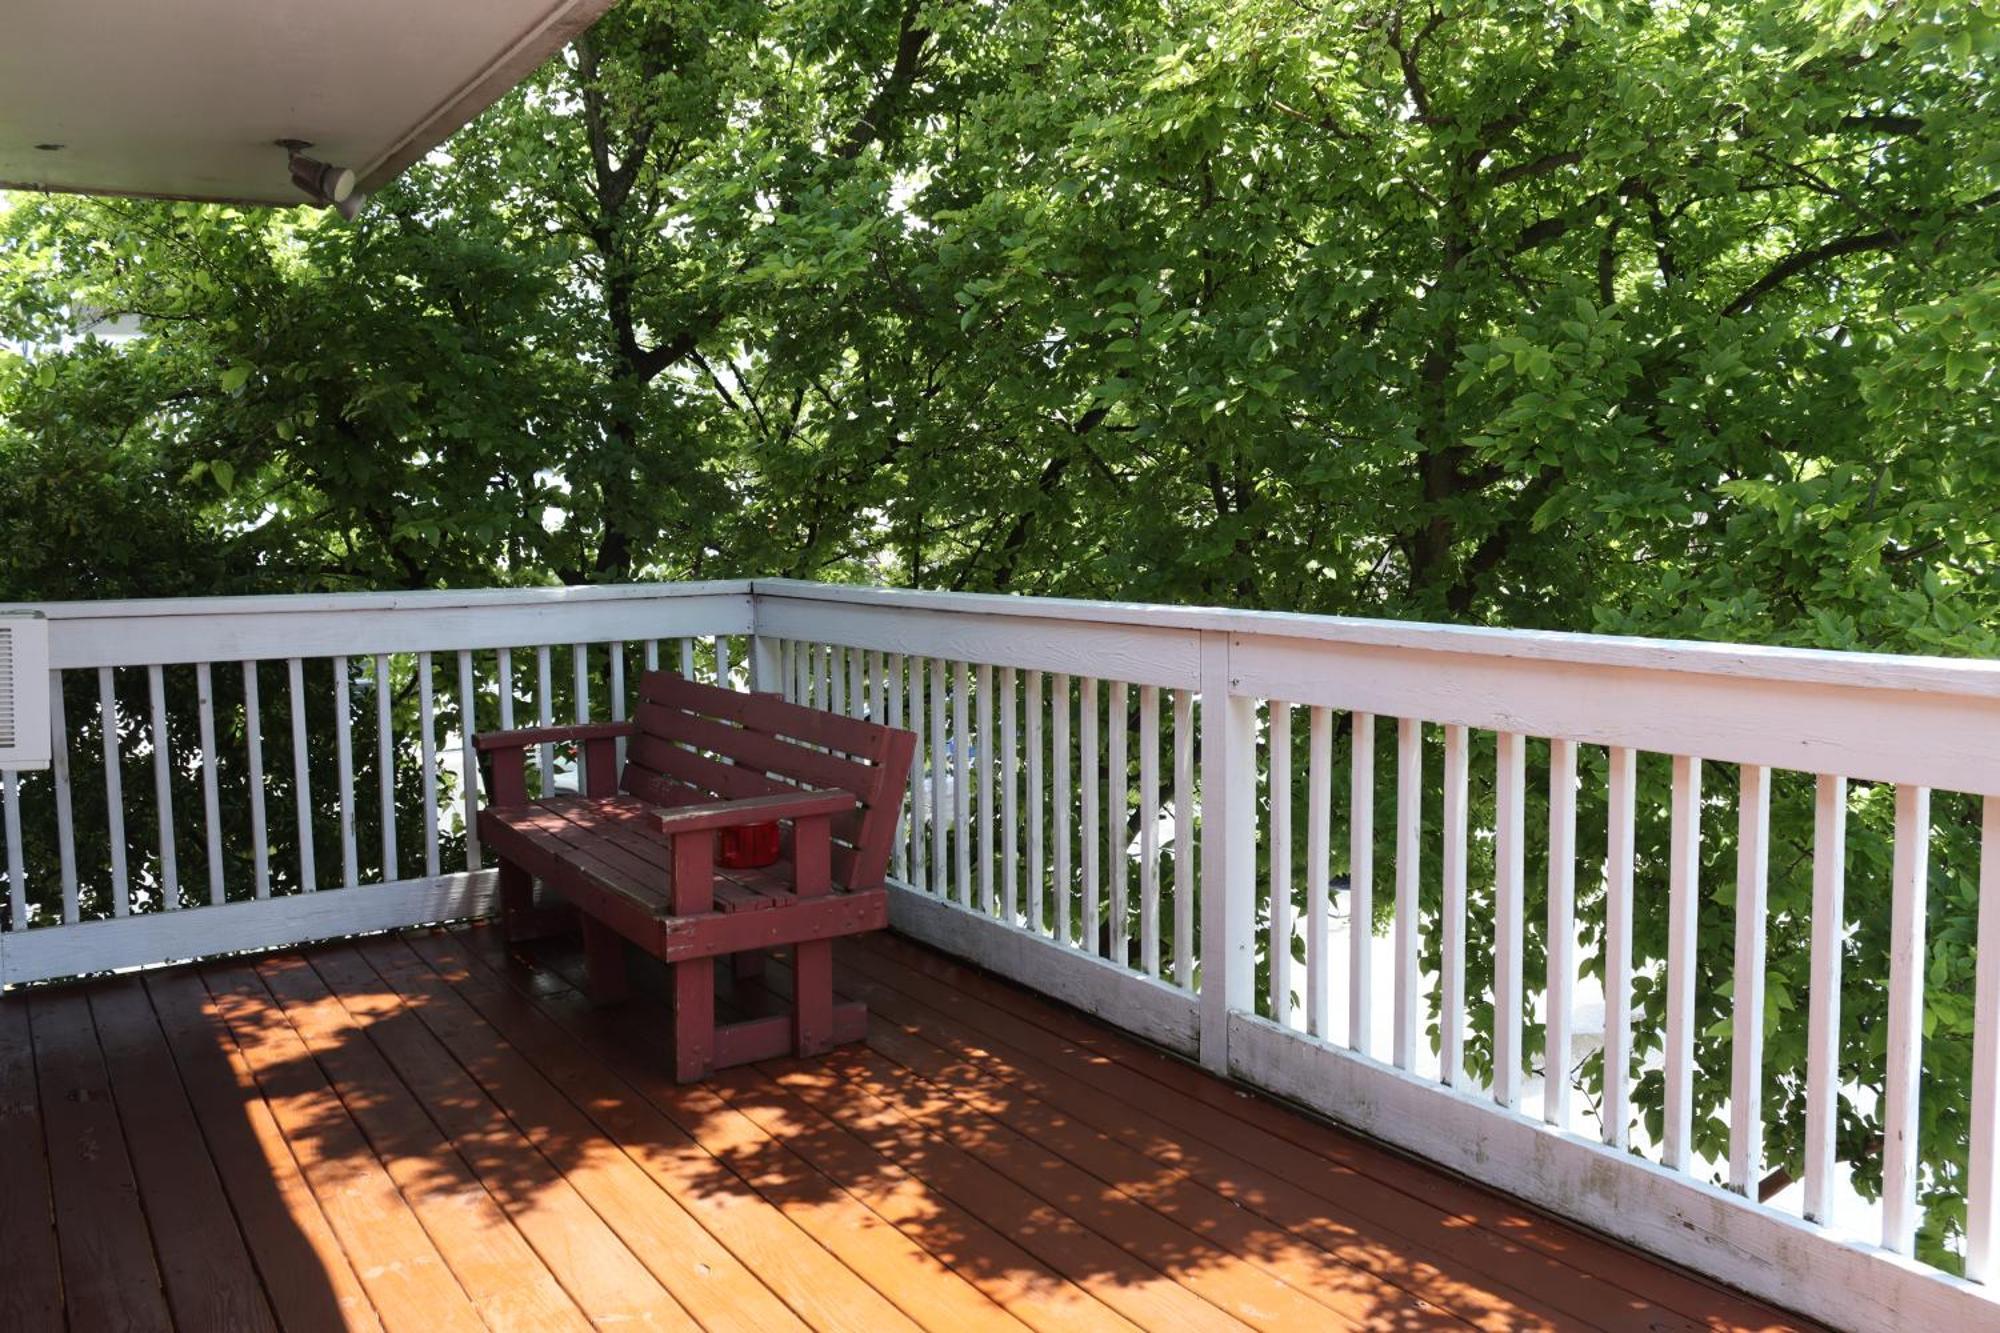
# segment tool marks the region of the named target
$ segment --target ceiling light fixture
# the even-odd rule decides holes
[[[287,139],[276,142],[288,151],[288,166],[292,182],[314,202],[333,209],[347,220],[354,220],[369,196],[356,190],[354,173],[349,169],[329,164],[305,155],[303,150],[313,145],[306,141]]]

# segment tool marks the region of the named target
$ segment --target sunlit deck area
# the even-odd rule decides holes
[[[821,1061],[767,1063],[680,1088],[665,1075],[666,1011],[646,993],[620,1006],[594,1007],[579,993],[581,954],[557,940],[508,952],[490,927],[417,931],[27,992],[0,1003],[0,1188],[0,1327],[37,1328],[561,1328],[565,1327],[898,1328],[1796,1328],[1799,1321],[1217,1080],[1064,1008],[894,936],[842,948],[839,985],[871,1008],[869,1039]]]

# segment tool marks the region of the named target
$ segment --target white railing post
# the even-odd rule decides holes
[[[750,689],[759,692],[781,692],[784,687],[784,677],[780,660],[779,641],[767,635],[752,636],[750,643]]]
[[[1256,716],[1255,699],[1233,695],[1230,665],[1231,635],[1222,631],[1201,632],[1201,868],[1200,1049],[1203,1066],[1222,1074],[1229,1070],[1227,1039],[1231,1011],[1254,1011],[1255,971],[1255,813],[1254,809]]]

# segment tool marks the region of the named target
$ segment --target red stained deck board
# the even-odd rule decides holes
[[[214,1307],[235,1327],[418,1329],[511,1325],[799,1327],[860,1332],[1166,1328],[1800,1328],[1801,1321],[1222,1082],[1066,1009],[898,938],[842,944],[835,984],[872,1007],[867,1043],[818,1058],[741,1067],[695,1087],[674,1084],[659,965],[642,963],[629,1001],[605,1008],[583,996],[580,947],[561,939],[509,950],[490,927],[424,932],[0,997],[0,1174],[6,1328],[195,1326]],[[768,991],[782,998],[791,978],[773,965]]]

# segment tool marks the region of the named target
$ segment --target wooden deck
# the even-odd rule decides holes
[[[667,1080],[664,1016],[652,997],[598,1010],[582,998],[577,956],[553,947],[511,961],[487,928],[409,934],[0,998],[0,1329],[295,1329],[834,1328],[876,1333],[907,1329],[1800,1328],[1801,1322],[1221,1083],[1067,1011],[895,938],[842,946],[840,987],[872,1006],[869,1042],[818,1061],[743,1067],[688,1089]]]

